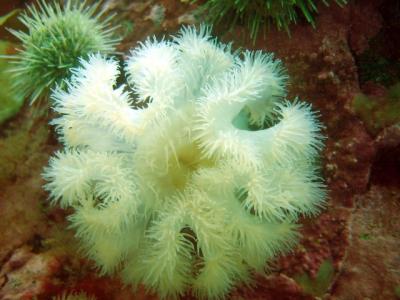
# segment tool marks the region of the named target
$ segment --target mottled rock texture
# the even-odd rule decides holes
[[[291,38],[284,32],[272,31],[256,40],[255,44],[244,36],[244,28],[238,27],[229,32],[215,28],[213,32],[225,41],[235,40],[233,45],[275,52],[277,57],[284,61],[290,76],[290,98],[297,96],[312,103],[320,112],[327,136],[325,152],[321,160],[322,168],[330,193],[326,210],[318,218],[302,220],[302,239],[293,252],[275,261],[268,275],[257,275],[253,287],[238,287],[229,297],[233,299],[327,299],[396,299],[395,290],[399,290],[400,278],[399,232],[400,190],[399,134],[397,126],[385,128],[375,136],[371,135],[352,108],[352,102],[356,94],[363,92],[368,93],[367,85],[360,78],[360,70],[366,69],[359,57],[370,48],[369,41],[384,29],[389,38],[382,40],[391,55],[395,58],[395,37],[387,27],[394,26],[386,12],[392,1],[376,0],[353,1],[342,10],[334,5],[328,8],[321,6],[315,29],[304,23],[291,27]],[[46,201],[47,197],[41,186],[43,182],[40,175],[49,155],[58,147],[52,135],[53,128],[47,125],[50,116],[27,105],[18,116],[3,126],[0,136],[0,299],[47,299],[63,291],[84,291],[101,299],[156,299],[140,289],[135,293],[113,278],[99,278],[91,263],[81,258],[74,239],[65,222],[66,212],[50,207]],[[196,20],[193,14],[195,7],[186,1],[170,0],[157,0],[138,1],[114,0],[106,2],[110,9],[117,11],[119,20],[123,22],[125,39],[119,50],[125,51],[150,34],[160,35],[175,32],[182,23],[190,23]],[[322,265],[327,262],[333,266],[333,273],[319,276]],[[161,13],[156,20],[154,5],[162,6]],[[298,279],[307,277],[308,286]]]

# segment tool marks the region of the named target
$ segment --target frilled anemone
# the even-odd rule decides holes
[[[44,174],[51,199],[63,207],[72,206],[76,211],[69,217],[88,256],[94,260],[104,274],[122,269],[123,279],[128,283],[143,284],[163,297],[173,298],[191,291],[200,298],[221,298],[238,282],[249,282],[252,270],[262,271],[269,260],[292,246],[296,239],[296,220],[299,215],[313,215],[322,206],[325,193],[315,162],[322,145],[321,126],[308,103],[284,101],[286,76],[279,61],[264,52],[232,52],[230,46],[219,43],[211,37],[208,29],[202,26],[199,31],[189,26],[170,41],[149,39],[131,52],[126,65],[129,83],[135,95],[134,99],[125,85],[116,87],[116,79],[119,73],[117,61],[96,55],[81,61],[81,67],[73,70],[73,77],[68,83],[68,91],[60,90],[53,94],[54,108],[60,117],[53,121],[66,148],[52,158]]]

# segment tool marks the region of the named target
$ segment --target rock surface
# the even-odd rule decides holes
[[[327,207],[318,217],[302,219],[302,239],[293,252],[272,262],[268,275],[256,275],[253,287],[238,286],[228,298],[235,299],[383,299],[396,299],[396,289],[400,290],[400,188],[400,168],[399,131],[397,126],[385,128],[375,137],[371,136],[352,108],[351,103],[356,94],[361,93],[357,57],[369,47],[368,41],[380,31],[385,21],[379,10],[384,0],[356,1],[342,9],[334,5],[319,8],[320,13],[316,20],[316,31],[304,23],[291,27],[291,38],[286,33],[270,30],[265,39],[261,37],[254,43],[245,37],[243,28],[238,26],[228,33],[217,28],[213,31],[225,41],[233,40],[235,46],[271,51],[285,63],[291,79],[289,98],[299,97],[312,103],[320,112],[327,137],[325,150],[321,162],[329,193]],[[83,258],[66,220],[68,212],[49,206],[40,174],[50,155],[59,147],[48,122],[52,117],[46,106],[32,107],[26,105],[19,115],[0,128],[0,299],[48,299],[63,292],[85,292],[99,299],[157,299],[140,288],[134,293],[115,278],[99,277],[90,261]],[[196,23],[195,6],[188,1],[168,0],[147,0],[141,1],[107,0],[104,5],[117,12],[125,38],[119,49],[124,52],[152,34],[161,35],[175,32],[181,24]]]

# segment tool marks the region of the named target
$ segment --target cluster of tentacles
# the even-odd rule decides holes
[[[323,203],[325,191],[314,162],[322,145],[320,126],[309,104],[284,101],[286,77],[278,60],[262,52],[232,52],[229,46],[212,39],[207,28],[184,28],[172,41],[149,39],[131,52],[125,68],[130,86],[115,86],[119,71],[117,62],[97,55],[81,61],[81,67],[74,70],[66,91],[59,90],[53,94],[54,108],[61,116],[53,121],[65,148],[53,157],[45,171],[46,187],[54,201],[65,207],[72,206],[75,210],[70,219],[88,256],[95,261],[104,274],[120,270],[126,283],[143,284],[163,297],[176,297],[190,291],[201,298],[221,298],[238,282],[249,282],[252,268],[261,272],[269,260],[292,245],[296,238],[296,217],[316,213]]]

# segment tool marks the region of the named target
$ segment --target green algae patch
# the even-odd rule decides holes
[[[400,299],[400,286],[396,286],[395,289],[395,295],[397,299]]]
[[[10,65],[10,63],[4,59],[0,59],[0,86],[2,87],[0,90],[0,125],[7,120],[12,117],[18,112],[21,107],[23,102],[23,98],[13,93],[11,88],[12,84],[9,71],[8,73],[7,71]],[[5,55],[13,48],[13,44],[9,42],[0,40],[0,55]]]
[[[332,262],[329,260],[325,260],[320,266],[320,267],[314,279],[309,274],[301,274],[294,276],[294,280],[303,288],[304,292],[311,295],[316,297],[320,297],[324,295],[327,291],[329,287],[334,276],[334,268]]]
[[[364,94],[357,94],[353,100],[352,106],[356,114],[360,117],[367,129],[373,136],[377,135],[382,129],[400,122],[400,82],[391,86],[384,97],[372,96],[368,96]]]

